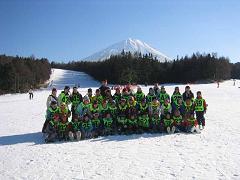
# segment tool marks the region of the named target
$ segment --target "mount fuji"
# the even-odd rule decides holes
[[[81,60],[84,61],[102,61],[106,59],[110,58],[111,55],[116,55],[120,54],[123,50],[126,52],[130,52],[133,54],[136,52],[143,54],[149,54],[149,53],[153,55],[153,58],[156,58],[159,62],[171,61],[171,58],[168,57],[162,53],[152,47],[146,43],[136,39],[129,38],[129,39],[116,43],[108,47],[107,48],[83,59]]]

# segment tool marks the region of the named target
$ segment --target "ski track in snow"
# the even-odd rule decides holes
[[[191,85],[191,89],[195,94],[197,90],[201,90],[208,104],[208,111],[206,115],[206,127],[201,134],[188,134],[180,133],[168,135],[164,134],[148,134],[124,136],[111,136],[77,142],[58,142],[51,144],[44,144],[42,137],[41,130],[44,119],[46,108],[45,102],[50,91],[49,89],[41,90],[35,92],[33,101],[28,100],[28,94],[20,94],[0,96],[0,112],[1,116],[0,137],[0,179],[132,179],[240,179],[239,164],[240,166],[240,131],[240,101],[240,89],[236,87],[232,86],[232,81],[227,81],[220,84],[220,88],[216,89],[216,84],[211,84]],[[77,73],[70,71],[59,70],[55,69],[51,78],[55,87],[62,88],[64,83],[74,84],[80,80],[83,88],[80,88],[80,92],[85,95],[87,88],[86,84],[90,84],[94,91],[99,84],[85,74]],[[167,92],[171,95],[175,85],[170,85],[166,87]],[[183,92],[185,85],[179,85],[181,92]],[[145,94],[149,87],[143,87]]]

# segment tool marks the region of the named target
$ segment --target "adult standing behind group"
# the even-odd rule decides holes
[[[190,89],[190,86],[186,86],[185,88],[185,92],[183,94],[183,101],[186,101],[188,99],[193,100],[194,99],[194,95]]]
[[[153,89],[155,93],[155,94],[157,97],[160,91],[158,83],[155,83]]]
[[[102,84],[99,89],[100,89],[100,91],[101,95],[105,98],[107,95],[107,91],[111,90],[110,89],[107,85],[107,80],[103,80],[102,83]]]
[[[54,88],[52,89],[52,93],[48,96],[46,104],[47,108],[49,108],[52,101],[56,102],[56,105],[58,101],[57,94],[57,90],[58,89]]]

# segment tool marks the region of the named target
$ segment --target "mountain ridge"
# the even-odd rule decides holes
[[[136,52],[143,54],[152,54],[153,56],[153,58],[155,58],[161,62],[170,61],[171,61],[171,58],[170,58],[156,49],[152,47],[146,43],[139,40],[137,39],[129,38],[126,40],[124,40],[117,43],[111,45],[106,48],[91,55],[87,57],[82,59],[82,61],[102,61],[107,59],[110,58],[111,55],[115,55],[122,54],[120,53],[124,50],[126,52],[130,52],[134,54]]]

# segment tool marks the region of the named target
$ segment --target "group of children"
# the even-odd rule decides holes
[[[146,96],[142,91],[141,87],[137,87],[137,92],[135,93],[130,89],[124,88],[121,93],[120,88],[116,88],[114,96],[111,94],[111,90],[108,88],[102,88],[105,92],[101,92],[101,88],[96,90],[93,97],[92,89],[88,89],[87,93],[84,97],[78,92],[77,87],[73,87],[73,91],[70,95],[70,89],[67,85],[59,96],[56,96],[57,90],[54,88],[47,101],[47,110],[46,119],[42,131],[45,135],[45,142],[53,142],[57,140],[77,140],[93,138],[100,136],[119,134],[137,134],[146,132],[155,133],[168,132],[166,133],[183,132],[200,132],[205,126],[205,120],[204,115],[207,109],[207,105],[204,99],[203,99],[200,91],[197,92],[197,96],[194,100],[194,96],[189,86],[186,86],[185,91],[182,95],[176,86],[171,98],[163,86],[159,89],[157,85],[153,88],[149,88],[149,92]]]

